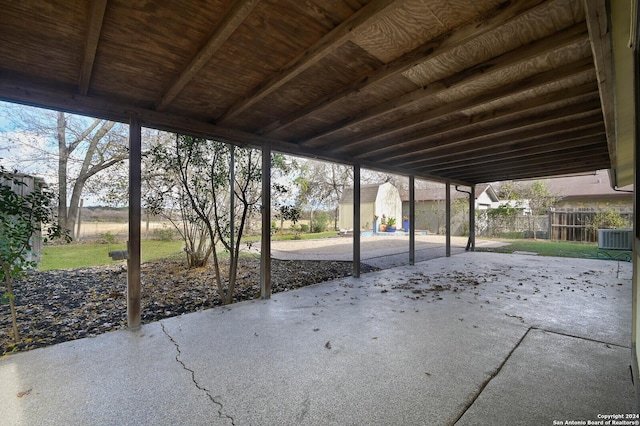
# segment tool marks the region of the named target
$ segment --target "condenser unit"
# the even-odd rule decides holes
[[[632,229],[598,229],[598,249],[605,250],[621,250],[632,251]]]

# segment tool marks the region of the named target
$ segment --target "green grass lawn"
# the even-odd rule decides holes
[[[597,243],[581,243],[561,241],[535,240],[511,239],[500,239],[501,242],[509,243],[508,246],[489,248],[477,248],[476,251],[485,251],[503,253],[512,253],[516,251],[523,251],[536,253],[542,256],[549,256],[579,258],[615,258],[625,253],[624,252],[609,250],[597,250]]]
[[[42,259],[38,268],[40,270],[63,269],[114,264],[124,264],[126,261],[112,261],[108,255],[110,251],[126,250],[126,243],[118,243],[114,244],[76,244],[49,246],[44,246]],[[143,262],[151,260],[173,256],[179,256],[182,252],[184,245],[183,241],[161,241],[150,240],[141,242],[141,257]]]
[[[112,244],[76,244],[49,246],[44,246],[42,258],[37,270],[49,270],[96,266],[115,264],[124,264],[126,261],[112,261],[108,255],[110,251],[126,250],[126,243],[114,243]],[[143,262],[152,260],[182,256],[184,243],[180,241],[168,241],[142,240],[141,257]],[[337,233],[333,231],[324,233],[300,234],[298,239],[308,239],[336,237]],[[273,235],[271,240],[290,240],[295,238],[293,234]],[[257,242],[261,238],[258,236],[252,236],[242,240]]]

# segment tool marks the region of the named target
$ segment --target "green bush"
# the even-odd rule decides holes
[[[106,243],[110,244],[114,244],[116,241],[116,237],[109,231],[106,232],[100,235],[100,239],[101,238],[106,241]]]
[[[174,238],[176,233],[174,229],[167,227],[162,227],[164,228],[159,228],[153,229],[152,234],[152,238],[153,240],[162,241],[172,241]]]
[[[313,233],[319,233],[327,231],[328,227],[329,217],[326,212],[319,212],[315,217],[313,221],[313,225],[311,231]]]
[[[309,225],[307,224],[300,224],[300,231],[304,233],[308,233],[309,231]]]

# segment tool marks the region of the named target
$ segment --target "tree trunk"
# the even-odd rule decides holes
[[[65,131],[66,127],[66,120],[63,112],[57,112],[57,130],[58,152],[58,185],[59,189],[58,210],[58,224],[64,229],[69,229],[67,226],[67,166],[69,155],[69,153],[66,142],[66,135]]]
[[[12,289],[12,279],[10,273],[10,266],[7,264],[3,264],[3,267],[7,292],[9,299],[10,310],[12,321],[13,332],[14,336],[14,340],[16,344],[20,342],[19,331],[17,325],[17,316],[14,301],[14,295]]]
[[[84,158],[82,166],[73,188],[72,196],[70,201],[66,219],[67,229],[72,230],[72,236],[75,228],[75,224],[78,213],[79,204],[86,181],[92,176],[117,161],[113,160],[109,162],[103,162],[92,166],[91,162],[98,149],[98,143],[111,129],[116,124],[113,122],[104,122],[100,129],[92,136],[90,143]]]

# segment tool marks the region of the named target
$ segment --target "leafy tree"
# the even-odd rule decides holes
[[[596,231],[599,229],[617,229],[630,228],[631,224],[629,220],[623,217],[620,212],[612,209],[609,209],[597,212],[591,221],[588,226],[590,230]]]
[[[536,217],[547,213],[552,206],[557,202],[559,197],[551,192],[546,182],[538,180],[528,183],[505,182],[499,187],[498,194],[501,199],[512,200],[517,200],[514,207],[517,209],[523,206],[528,205],[530,211],[529,220],[529,232],[533,234],[534,240],[537,236],[537,232]],[[504,208],[510,208],[509,206]]]
[[[339,207],[339,203],[345,188],[353,186],[353,168],[342,165],[317,161],[308,161],[299,167],[300,173],[294,182],[297,188],[296,205],[302,210],[308,210],[310,214],[310,229],[314,230],[314,213],[318,210],[323,210],[330,209],[334,211],[334,229],[337,229],[337,222]]]
[[[63,237],[70,241],[68,233],[55,222],[55,195],[39,182],[35,183],[34,188],[21,188],[26,186],[25,182],[6,172],[5,168],[0,165],[0,263],[2,267],[0,271],[0,277],[5,285],[5,291],[2,297],[3,304],[8,301],[11,313],[14,339],[18,344],[20,338],[18,328],[13,289],[14,280],[24,275],[27,269],[36,266],[36,262],[31,258],[32,248],[32,238],[41,232],[43,225],[47,225],[45,234],[42,238],[44,242],[52,238]]]
[[[177,134],[172,145],[155,147],[151,152],[156,170],[164,170],[167,174],[159,175],[161,179],[165,178],[157,205],[162,205],[166,199],[163,195],[172,194],[181,200],[181,220],[201,231],[204,230],[209,240],[208,245],[214,265],[216,284],[221,301],[225,304],[232,303],[237,277],[239,254],[249,216],[259,212],[261,196],[261,153],[255,150],[246,148],[232,148],[224,143]],[[214,249],[219,243],[229,254],[229,265],[228,274],[223,277],[218,252]],[[230,186],[231,159],[233,155],[234,161],[234,180]],[[234,206],[231,210],[232,199]]]
[[[84,117],[53,111],[5,104],[2,109],[6,116],[16,128],[24,128],[24,130],[5,133],[0,143],[0,148],[10,149],[20,145],[30,150],[29,158],[16,158],[22,170],[30,162],[41,174],[44,167],[55,167],[58,195],[58,225],[74,233],[81,199],[86,185],[97,179],[101,182],[93,187],[101,189],[110,186],[111,180],[101,172],[120,163],[128,157],[128,136],[126,126],[110,121]],[[42,139],[47,143],[41,144]]]
[[[531,212],[530,219],[530,227],[534,239],[537,239],[536,230],[536,221],[535,216],[546,214],[549,210],[557,201],[559,197],[551,192],[545,181],[534,181],[526,187],[522,198],[528,199]]]

